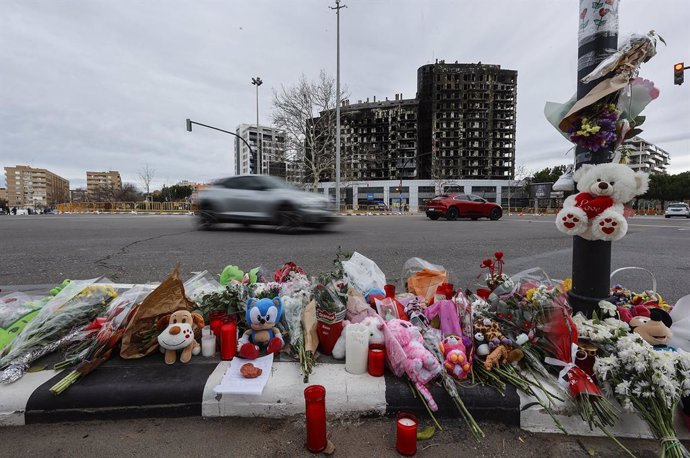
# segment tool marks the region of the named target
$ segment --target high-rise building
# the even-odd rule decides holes
[[[287,173],[287,168],[285,155],[286,141],[284,130],[261,125],[257,133],[257,125],[241,124],[236,128],[236,134],[247,142],[252,148],[251,152],[246,144],[237,138],[235,140],[235,174],[261,174],[285,177]]]
[[[69,181],[47,170],[18,165],[14,167],[5,167],[8,207],[38,208],[50,207],[57,204],[69,202]]]
[[[516,119],[517,71],[501,69],[500,65],[472,64],[449,64],[442,61],[420,67],[417,74],[418,132],[417,165],[419,179],[512,179],[514,174]]]
[[[122,190],[122,182],[120,174],[118,171],[104,171],[100,172],[90,171],[86,171],[87,183],[87,189],[90,199],[95,201],[102,200],[112,200],[116,194]]]
[[[346,99],[341,106],[341,180],[372,180],[410,178],[441,180],[472,179],[512,179],[514,175],[515,155],[517,71],[501,69],[499,65],[445,63],[441,61],[420,67],[417,74],[417,94],[415,99],[403,99],[402,94],[396,94],[395,100],[371,101],[367,100],[352,104]],[[335,130],[330,121],[332,110],[309,122],[318,128]],[[330,145],[319,145],[312,149],[319,151],[335,149],[334,135],[314,135],[318,139],[324,139]],[[333,180],[332,171],[319,179]],[[308,157],[312,148],[306,144]]]
[[[636,171],[641,171],[653,174],[666,174],[670,159],[669,153],[655,145],[646,141],[640,137],[636,136],[624,141],[623,145],[628,153],[628,165]]]

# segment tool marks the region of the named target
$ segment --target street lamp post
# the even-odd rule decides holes
[[[336,83],[336,165],[336,175],[335,198],[338,211],[340,211],[341,204],[340,197],[340,149],[341,145],[340,130],[340,52],[339,23],[339,12],[341,8],[345,8],[347,5],[340,5],[340,0],[335,0],[336,6],[328,8],[336,10],[337,22],[337,60]]]
[[[249,149],[250,156],[253,155],[252,147],[244,138],[240,136],[235,133],[222,129],[208,125],[192,121],[191,119],[187,118],[186,121],[186,127],[188,132],[192,132],[192,127],[194,124],[225,133],[236,137],[242,141]],[[239,173],[239,170],[235,171]]]
[[[256,131],[258,151],[257,156],[257,166],[258,174],[261,174],[262,170],[263,162],[262,151],[261,130],[259,123],[259,87],[263,82],[260,77],[252,78],[252,85],[256,85],[256,125],[257,133]]]

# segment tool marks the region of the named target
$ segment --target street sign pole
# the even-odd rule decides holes
[[[588,84],[582,83],[581,79],[591,72],[598,64],[617,49],[618,35],[618,11],[619,1],[600,2],[600,8],[593,8],[592,0],[580,0],[580,15],[578,45],[577,100],[583,98],[601,79],[594,80]],[[572,275],[573,287],[569,294],[570,302],[574,312],[582,312],[589,317],[598,307],[598,301],[610,297],[611,241],[590,241],[574,235],[573,242]],[[595,164],[612,162],[613,148],[593,152],[577,146],[575,153],[576,169],[585,164]]]

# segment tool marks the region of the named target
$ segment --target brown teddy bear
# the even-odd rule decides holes
[[[204,327],[204,319],[199,313],[191,313],[185,310],[179,310],[169,315],[167,322],[167,327],[161,331],[158,337],[158,342],[165,355],[165,362],[169,365],[174,364],[177,358],[177,350],[182,350],[180,357],[181,363],[186,363],[190,361],[192,356],[200,354],[200,345],[195,338],[195,332]],[[159,320],[159,325],[165,322],[165,316]]]
[[[651,308],[649,317],[641,316],[636,316],[631,319],[629,323],[631,329],[657,350],[674,350],[668,345],[672,335],[671,328],[673,321],[670,315],[665,311],[659,308]]]

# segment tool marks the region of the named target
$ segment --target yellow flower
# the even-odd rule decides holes
[[[532,299],[535,293],[536,289],[537,288],[530,288],[526,293],[526,298],[528,301],[532,301]]]
[[[572,288],[572,280],[571,278],[567,278],[562,281],[561,286],[564,292],[570,291]]]

